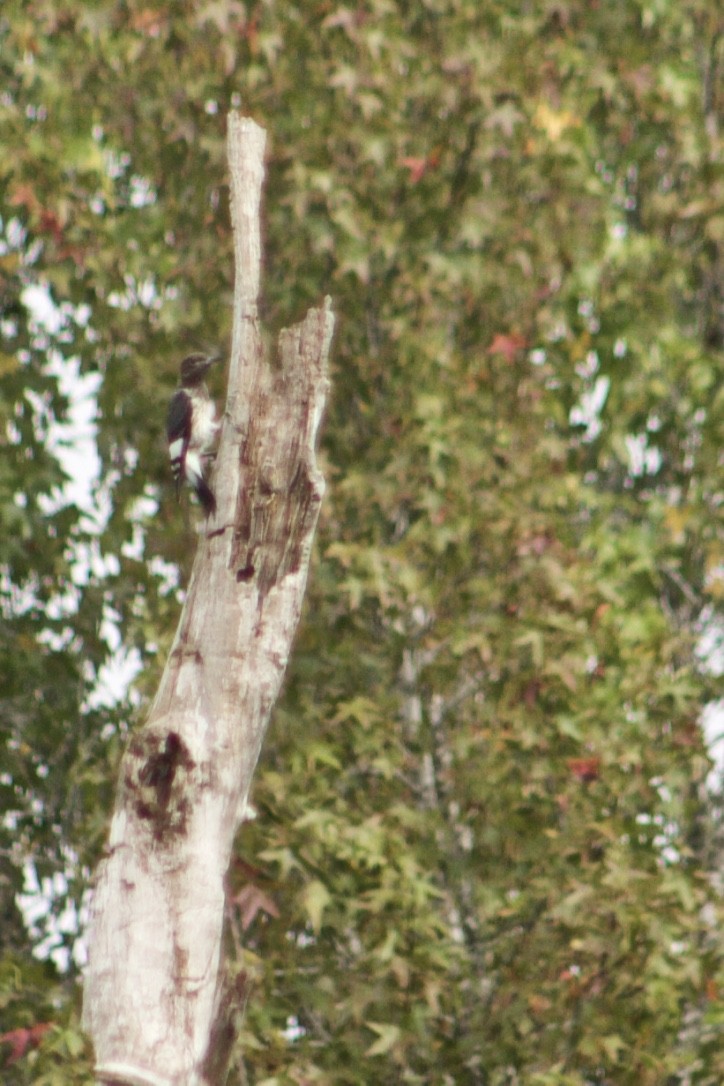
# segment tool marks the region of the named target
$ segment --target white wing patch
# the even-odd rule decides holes
[[[169,444],[168,448],[170,460],[179,460],[182,456],[184,444],[184,438],[178,438]]]

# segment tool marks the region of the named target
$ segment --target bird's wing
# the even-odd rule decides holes
[[[191,434],[192,412],[191,399],[184,390],[178,389],[169,403],[166,428],[170,454],[173,459],[174,453],[170,447],[180,441],[179,451],[187,449]]]
[[[180,389],[173,396],[169,404],[167,419],[167,431],[168,449],[173,477],[175,482],[177,499],[179,497],[180,489],[184,475],[186,457],[191,437],[192,417],[192,403],[190,398],[184,390]]]

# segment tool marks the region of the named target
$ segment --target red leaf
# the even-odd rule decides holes
[[[530,680],[527,684],[523,692],[523,701],[528,709],[532,709],[535,705],[541,690],[542,684],[537,680]]]
[[[584,758],[572,758],[567,761],[568,767],[572,775],[583,782],[590,782],[599,778],[600,774],[600,758],[595,756]]]
[[[280,912],[274,901],[254,884],[251,883],[241,889],[237,895],[231,899],[233,904],[239,909],[241,922],[243,930],[247,931],[256,917],[257,913],[261,911],[274,918],[279,918]]]
[[[497,333],[488,349],[488,353],[502,355],[509,364],[513,362],[519,351],[525,347],[527,342],[524,336],[517,333]]]
[[[400,159],[400,165],[409,170],[410,177],[410,181],[413,185],[418,183],[427,171],[429,165],[429,161],[427,157],[421,157],[410,156]]]
[[[37,1047],[43,1036],[51,1027],[54,1023],[46,1022],[37,1024],[29,1028],[19,1028],[0,1035],[0,1042],[11,1045],[11,1050],[5,1061],[6,1066],[13,1064],[25,1055],[28,1048]]]
[[[265,873],[262,869],[251,864],[245,860],[240,856],[235,856],[232,862],[234,869],[240,874],[241,878],[250,881],[255,878],[263,877]]]
[[[40,214],[39,231],[43,233],[47,233],[52,235],[57,244],[63,238],[63,229],[56,213],[45,208]]]

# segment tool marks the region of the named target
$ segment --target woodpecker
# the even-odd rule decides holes
[[[209,395],[204,380],[211,365],[218,361],[218,356],[208,356],[198,352],[185,357],[180,366],[180,386],[174,394],[169,404],[167,419],[167,439],[172,472],[178,499],[183,482],[187,481],[196,493],[207,517],[215,513],[216,501],[213,493],[204,478],[202,458],[210,449],[219,426],[215,418],[215,406]]]

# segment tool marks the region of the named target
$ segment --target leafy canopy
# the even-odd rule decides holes
[[[524,2],[454,0],[273,3],[5,1],[0,18],[1,413],[0,556],[3,763],[0,778],[3,908],[0,998],[9,1030],[51,1029],[13,1036],[0,1051],[8,1082],[77,1082],[83,1078],[71,975],[31,960],[15,902],[29,857],[40,877],[56,877],[55,912],[79,901],[103,842],[120,749],[156,680],[178,613],[175,566],[186,576],[194,543],[190,518],[172,502],[163,442],[163,408],[184,349],[229,342],[232,261],[224,157],[225,113],[238,106],[269,129],[264,320],[276,330],[330,292],[339,315],[333,397],[322,449],[330,481],[304,625],[254,791],[259,818],[243,830],[230,880],[230,968],[256,977],[234,1058],[252,1083],[390,1082],[549,1086],[720,1082],[721,1014],[713,801],[700,719],[715,682],[696,645],[721,608],[720,478],[722,217],[715,137],[722,46],[712,5],[703,0]],[[61,373],[71,358],[98,389],[95,515],[64,491],[64,473],[47,439],[73,410]],[[119,651],[145,665],[130,698],[109,706],[93,695],[105,664]],[[45,287],[63,319],[51,330],[34,321],[25,288]]]

